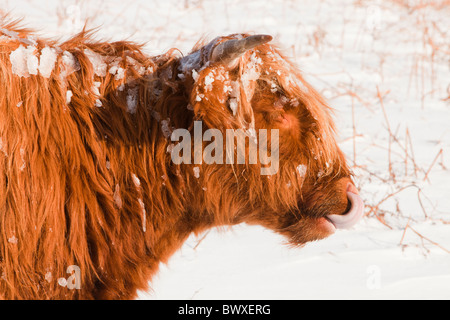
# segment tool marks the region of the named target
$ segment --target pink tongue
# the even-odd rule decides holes
[[[326,216],[334,225],[338,229],[346,229],[350,228],[358,222],[362,217],[364,213],[364,204],[360,196],[347,190],[347,196],[351,203],[351,208],[349,212],[344,215],[332,215]]]

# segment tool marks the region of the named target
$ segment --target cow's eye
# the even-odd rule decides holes
[[[276,94],[282,94],[283,92],[282,86],[279,83],[276,79],[258,79],[257,82],[259,88],[263,89],[269,89],[271,93]]]

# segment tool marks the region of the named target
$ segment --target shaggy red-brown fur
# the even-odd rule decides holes
[[[337,145],[329,108],[317,92],[305,82],[297,68],[271,44],[264,44],[244,54],[232,70],[219,63],[209,63],[209,54],[214,45],[240,35],[219,38],[205,46],[197,45],[191,56],[197,58],[194,72],[175,49],[154,58],[146,56],[139,45],[128,42],[96,42],[85,32],[63,43],[33,38],[31,33],[12,24],[3,24],[0,43],[0,296],[5,299],[133,299],[138,289],[147,289],[149,280],[157,272],[159,263],[167,261],[189,235],[213,227],[240,223],[259,224],[287,236],[293,246],[328,236],[331,232],[321,223],[321,217],[330,214],[343,214],[347,208],[346,186],[350,180],[350,172]],[[261,164],[173,164],[168,149],[172,144],[168,135],[175,127],[192,130],[193,120],[202,120],[204,129],[217,128],[224,132],[227,128],[280,129],[279,170],[275,175],[260,175]],[[35,49],[33,54],[38,58],[45,47],[54,48],[57,58],[49,78],[39,73],[21,77],[12,71],[11,54],[21,46]],[[77,265],[80,271],[80,289],[70,289],[57,280],[69,277],[67,267]],[[228,107],[231,81],[241,84],[236,115]],[[261,77],[243,85],[248,66],[256,67]],[[89,60],[89,53],[99,54],[106,69],[102,71]],[[210,74],[216,77],[212,84],[204,82]],[[69,56],[77,65],[66,63]],[[197,166],[199,175],[192,169]]]

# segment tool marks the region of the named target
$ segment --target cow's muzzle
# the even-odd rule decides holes
[[[334,225],[336,229],[346,229],[350,228],[354,225],[361,219],[364,214],[364,203],[353,184],[349,183],[346,191],[350,209],[345,214],[339,215],[328,215],[326,218]]]

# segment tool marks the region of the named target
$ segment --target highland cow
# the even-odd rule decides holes
[[[1,29],[0,44],[0,296],[5,299],[130,299],[136,297],[137,290],[145,289],[161,262],[166,262],[190,234],[202,232],[208,228],[243,223],[263,226],[287,237],[290,244],[297,246],[329,236],[338,228],[345,228],[354,224],[363,214],[363,204],[352,181],[352,175],[343,154],[336,143],[331,111],[322,97],[303,78],[299,70],[271,42],[272,36],[237,34],[217,38],[205,45],[198,43],[189,55],[182,56],[175,48],[160,56],[146,57],[141,46],[130,42],[95,42],[90,32],[84,32],[63,43],[37,38],[28,30],[20,29],[16,23],[4,23]],[[175,129],[184,129],[193,134],[186,139],[194,139],[194,121],[205,133],[209,128],[225,134],[227,129],[240,130],[246,135],[246,145],[232,148],[217,143],[215,152],[222,152],[229,160],[244,147],[245,160],[240,162],[189,162],[199,154],[195,149],[178,164],[171,160],[181,141],[174,136]],[[267,129],[267,155],[277,155],[278,167],[269,174],[261,174],[263,168],[269,166],[260,159],[250,161],[253,152],[263,147],[254,133]],[[200,141],[203,151],[209,144],[206,138]],[[276,142],[269,131],[278,133]]]

